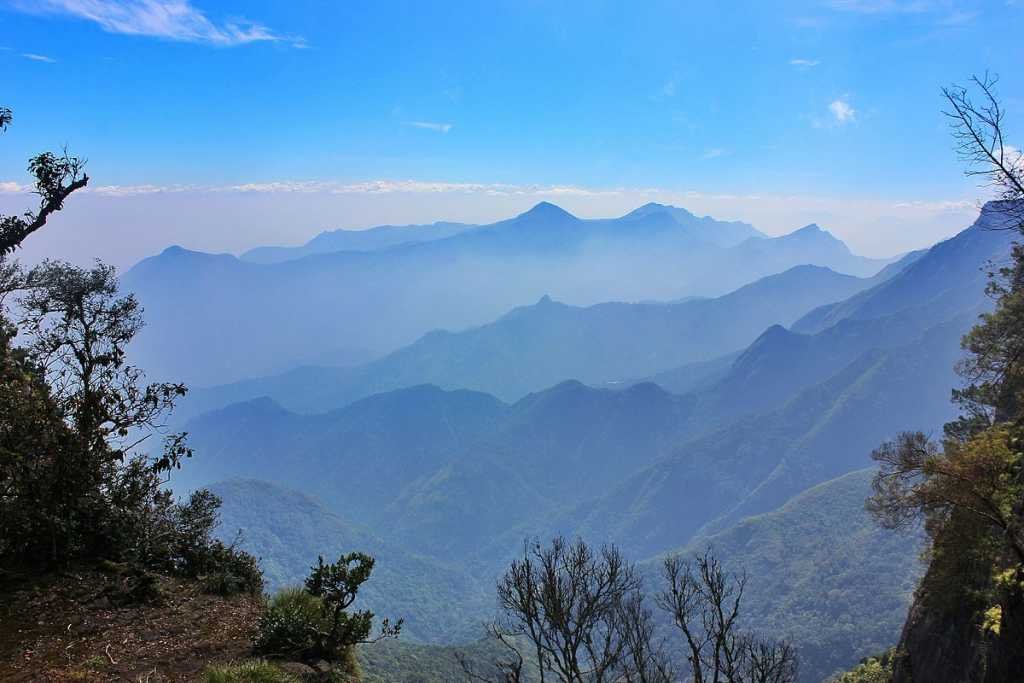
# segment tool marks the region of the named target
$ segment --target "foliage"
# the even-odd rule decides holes
[[[378,636],[371,638],[374,614],[368,610],[350,611],[361,586],[368,580],[373,569],[374,559],[360,552],[341,556],[335,563],[325,563],[321,555],[306,581],[304,588],[290,588],[282,590],[272,598],[260,623],[254,646],[259,653],[302,660],[323,659],[330,661],[344,661],[352,658],[352,650],[356,645],[400,636],[402,619],[393,624],[387,619],[383,619]]]
[[[897,527],[922,519],[931,542],[931,562],[918,594],[917,617],[904,636],[915,677],[927,656],[929,633],[921,624],[938,623],[967,624],[974,632],[955,634],[962,645],[952,676],[975,677],[967,670],[977,665],[990,670],[986,678],[1020,667],[1021,611],[1024,604],[1024,343],[1024,249],[1018,244],[1013,247],[1010,262],[991,269],[987,293],[995,299],[995,307],[963,338],[962,345],[969,355],[957,366],[965,385],[952,393],[961,415],[946,426],[941,444],[920,433],[904,433],[874,451],[873,456],[881,465],[868,506],[882,524]],[[943,92],[951,108],[948,113],[961,157],[970,164],[966,174],[982,177],[1000,193],[1001,201],[988,204],[985,211],[995,216],[993,229],[1024,234],[1024,156],[1004,142],[1004,112],[994,92],[995,78],[972,79],[982,98],[976,105],[966,87],[950,87]],[[898,681],[908,675],[897,662],[895,674]],[[980,653],[973,644],[980,641]]]
[[[493,596],[482,581],[471,576],[469,568],[415,554],[403,544],[391,543],[335,514],[307,495],[264,482],[235,479],[212,485],[211,490],[223,499],[218,536],[229,543],[237,530],[242,536],[237,546],[260,558],[260,565],[269,591],[273,592],[282,587],[302,584],[316,560],[318,548],[325,556],[337,556],[352,548],[361,548],[376,559],[372,577],[359,591],[359,604],[377,613],[403,615],[402,637],[422,643],[467,642],[478,638],[480,624],[493,612]]]
[[[35,177],[35,192],[40,196],[40,205],[36,211],[29,211],[21,216],[0,216],[0,259],[8,255],[17,249],[26,238],[44,226],[51,214],[62,209],[64,201],[74,192],[85,187],[90,179],[84,172],[85,160],[69,155],[66,150],[58,156],[50,152],[40,154],[30,160],[27,171]],[[12,119],[11,111],[0,106],[0,130],[5,130]]]
[[[164,435],[162,453],[154,458],[139,452],[137,446],[152,436],[162,434],[163,419],[186,389],[180,384],[142,384],[143,372],[126,363],[126,348],[142,325],[141,310],[132,296],[119,296],[114,269],[100,264],[89,270],[61,263],[46,263],[14,281],[26,292],[19,301],[20,331],[29,340],[25,349],[13,349],[8,335],[2,357],[5,373],[15,380],[12,386],[5,385],[1,398],[8,399],[0,471],[7,489],[0,503],[0,558],[57,565],[77,560],[103,559],[131,563],[143,568],[205,579],[210,589],[221,593],[260,592],[262,584],[254,558],[212,538],[220,500],[208,492],[198,491],[186,502],[177,502],[165,486],[167,473],[192,453],[181,434]]]
[[[291,657],[297,659],[308,659],[314,657],[317,653],[316,633],[324,631],[326,627],[325,613],[322,600],[301,588],[296,587],[280,589],[269,601],[266,610],[260,620],[254,646],[257,652],[272,656]]]
[[[69,195],[88,184],[82,159],[45,153],[33,158],[29,165],[41,203],[39,211],[0,220],[0,564],[56,568],[82,561],[130,565],[132,596],[156,598],[151,570],[202,579],[209,590],[223,594],[261,592],[262,579],[254,558],[213,538],[220,500],[206,491],[196,491],[187,502],[178,502],[165,486],[167,474],[192,454],[183,434],[165,434],[165,419],[186,389],[179,383],[145,384],[142,370],[127,363],[127,348],[143,325],[141,307],[132,295],[122,296],[114,268],[99,263],[87,269],[60,262],[45,262],[27,272],[7,257],[31,234],[42,227]],[[139,447],[152,436],[164,439],[158,456],[150,456]],[[0,130],[10,123],[12,113],[0,108]],[[16,306],[6,307],[10,296],[17,296]]]
[[[263,660],[252,660],[244,662],[209,667],[203,674],[203,683],[298,683],[299,679],[283,671],[274,665]]]
[[[882,655],[864,659],[854,668],[831,679],[829,683],[891,683],[893,675],[893,662],[894,652],[890,650]]]

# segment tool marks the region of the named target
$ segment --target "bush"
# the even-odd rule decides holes
[[[280,590],[269,602],[260,620],[254,644],[255,650],[261,654],[299,660],[311,659],[320,655],[318,644],[318,634],[326,632],[329,627],[329,621],[325,612],[322,600],[300,588],[294,587]]]
[[[283,671],[272,664],[259,660],[254,660],[245,662],[210,667],[204,672],[203,683],[299,683],[299,679]]]
[[[255,557],[232,546],[227,546],[219,541],[214,541],[208,549],[207,571],[202,578],[202,584],[205,592],[216,595],[227,596],[238,594],[258,595],[262,592],[264,583],[262,573]]]
[[[374,614],[367,610],[356,611],[351,609],[362,584],[369,579],[375,560],[361,552],[341,556],[337,562],[328,564],[319,556],[317,566],[313,567],[304,587],[281,590],[270,602],[260,622],[255,648],[261,654],[302,660],[319,659],[335,662],[354,664],[353,650],[356,645],[399,636],[403,623],[401,619],[392,624],[388,619],[382,620],[379,636],[370,638]]]
[[[879,656],[866,658],[859,663],[857,667],[850,671],[839,675],[831,679],[831,683],[891,683],[893,676],[893,663],[894,651],[890,650]]]

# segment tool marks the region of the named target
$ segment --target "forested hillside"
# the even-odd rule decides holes
[[[990,305],[980,285],[971,295],[949,286],[950,279],[982,283],[985,263],[1009,253],[1011,236],[988,229],[986,213],[975,226],[922,254],[914,254],[871,281],[840,277],[819,269],[795,269],[722,298],[665,305],[618,305],[619,312],[707,310],[712,303],[731,313],[784,296],[792,329],[773,323],[737,354],[664,373],[690,385],[679,395],[648,381],[593,387],[577,381],[563,382],[508,404],[487,393],[453,389],[480,372],[502,372],[514,382],[531,361],[497,363],[498,341],[515,350],[574,316],[593,321],[610,306],[579,309],[544,301],[477,330],[453,335],[432,335],[393,356],[409,355],[408,368],[428,368],[426,347],[479,349],[435,365],[442,386],[409,386],[355,401],[333,412],[309,415],[292,412],[264,397],[195,417],[188,425],[193,442],[209,459],[197,461],[182,481],[194,486],[237,474],[276,481],[320,498],[323,508],[294,526],[303,529],[357,524],[421,558],[414,576],[450,584],[446,567],[459,568],[476,587],[489,586],[525,538],[565,534],[614,543],[634,558],[653,558],[683,547],[690,554],[710,543],[727,564],[746,567],[751,574],[747,624],[774,629],[796,642],[805,663],[801,680],[820,680],[893,641],[920,569],[916,537],[879,531],[862,508],[869,491],[866,453],[909,421],[936,429],[955,415],[946,392],[954,384],[960,337]],[[247,505],[234,504],[230,487],[223,493],[236,525],[256,535],[252,544],[280,582],[302,574],[293,529],[264,518],[265,505],[246,494]],[[537,344],[538,352],[572,375],[583,349],[613,335],[624,313],[616,312],[606,327],[573,323],[581,331],[574,345]],[[852,290],[846,300],[821,307],[784,294],[811,276],[841,283]],[[376,610],[412,613],[413,623],[429,623],[431,605],[395,605],[402,581],[388,573],[370,599]],[[346,384],[335,375],[296,374],[282,396],[318,396]],[[477,624],[488,616],[487,602],[462,601]],[[388,359],[346,372],[350,378],[398,364]],[[609,344],[603,353],[641,366]],[[707,333],[691,317],[682,328]],[[474,630],[452,631],[466,639]],[[453,642],[443,634],[428,641]],[[667,327],[663,339],[679,337]]]

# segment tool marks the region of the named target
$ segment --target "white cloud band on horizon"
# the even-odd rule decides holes
[[[650,201],[683,207],[698,215],[748,222],[769,235],[781,235],[810,223],[818,223],[843,240],[857,253],[873,256],[889,256],[935,243],[970,225],[980,205],[966,198],[913,198],[838,197],[819,195],[733,193],[650,187],[616,187],[407,180],[377,180],[354,182],[312,180],[257,182],[216,185],[179,184],[95,185],[74,195],[67,206],[20,254],[29,262],[46,258],[65,258],[76,262],[97,257],[125,268],[173,244],[211,253],[238,253],[257,246],[272,244],[301,244],[325,229],[346,228],[356,229],[385,224],[416,224],[444,221],[484,224],[509,218],[542,201],[550,201],[583,218],[620,216]],[[12,215],[38,206],[30,186],[14,181],[0,181],[0,214]]]
[[[211,20],[188,0],[41,0],[34,2],[19,0],[14,7],[29,13],[62,14],[93,22],[109,33],[152,37],[181,42],[203,43],[227,47],[262,41],[286,41],[297,47],[305,47],[303,38],[282,36],[261,24],[245,20],[228,21],[218,24]]]
[[[216,185],[186,184],[155,185],[151,184],[90,186],[76,193],[111,198],[122,198],[161,194],[307,194],[350,195],[425,194],[472,194],[500,197],[641,197],[659,195],[671,195],[685,199],[724,201],[791,201],[795,202],[824,201],[820,198],[803,195],[714,193],[653,187],[589,187],[570,185],[554,185],[378,179],[353,182],[314,180],[298,181],[292,180]],[[975,209],[978,203],[967,199],[901,200],[888,203],[893,208],[915,208],[933,211]],[[14,181],[0,181],[0,194],[32,194],[34,186]],[[714,148],[705,154],[705,158],[715,158],[727,152]]]

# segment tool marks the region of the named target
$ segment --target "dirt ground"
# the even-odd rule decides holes
[[[194,582],[161,578],[158,582],[161,604],[117,607],[118,577],[95,571],[68,572],[56,576],[37,578],[21,577],[17,584],[0,586],[0,681],[125,681],[149,683],[198,680],[208,664],[242,660],[251,656],[251,643],[261,608],[261,598],[249,596],[224,598],[203,594]]]

